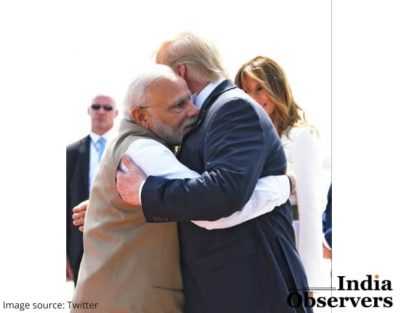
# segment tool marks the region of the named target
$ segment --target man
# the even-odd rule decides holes
[[[165,145],[180,143],[184,135],[194,126],[199,110],[191,103],[191,95],[184,80],[177,76],[168,66],[156,65],[139,75],[130,86],[125,104],[124,116],[118,136],[107,151],[96,179],[90,197],[84,229],[84,243],[85,251],[82,261],[80,274],[73,301],[77,305],[91,301],[97,302],[96,312],[130,312],[134,313],[147,312],[182,312],[183,300],[179,260],[179,250],[176,223],[146,223],[140,207],[132,207],[120,199],[115,186],[115,177],[122,155],[126,153],[144,168],[148,175],[160,175],[171,178],[196,178],[200,176],[180,163]],[[217,221],[192,221],[199,227],[216,229],[231,227],[251,218],[257,207],[268,210],[286,201],[289,195],[288,179],[284,176],[266,178],[259,181],[252,199],[243,208],[247,215],[233,215]],[[274,186],[280,187],[286,192],[275,191]],[[78,308],[72,312],[80,312]]]
[[[93,99],[88,111],[91,123],[91,133],[87,136],[67,147],[67,188],[66,219],[67,223],[66,227],[67,233],[67,280],[73,279],[76,284],[83,251],[82,234],[77,228],[72,225],[71,214],[72,216],[72,208],[84,200],[88,198],[90,189],[98,168],[104,150],[110,135],[114,120],[118,113],[115,107],[114,101],[111,97],[103,95],[98,95]]]
[[[286,174],[286,160],[280,140],[269,118],[257,104],[227,80],[215,50],[206,42],[191,34],[184,33],[161,45],[157,55],[157,62],[168,65],[185,80],[191,92],[195,95],[194,102],[200,108],[199,119],[194,129],[186,134],[179,157],[184,164],[203,175],[192,179],[170,179],[154,176],[146,177],[139,169],[125,161],[129,171],[117,173],[117,188],[122,198],[132,205],[141,205],[147,222],[160,222],[179,221],[179,228],[181,255],[181,266],[185,291],[185,313],[256,312],[282,313],[287,312],[311,312],[311,308],[305,308],[301,305],[292,307],[286,302],[290,291],[308,289],[305,273],[295,247],[290,206],[287,202],[269,213],[232,228],[208,231],[188,221],[197,219],[213,220],[233,214],[243,206],[249,198],[259,177]]]

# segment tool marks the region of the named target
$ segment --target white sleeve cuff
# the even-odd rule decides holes
[[[230,216],[221,218],[215,221],[192,221],[195,225],[209,230],[229,228],[238,225],[272,211],[276,207],[281,205],[288,200],[290,192],[290,184],[287,175],[281,175],[279,176],[270,176],[259,179],[252,195],[248,201],[242,209],[235,212]]]

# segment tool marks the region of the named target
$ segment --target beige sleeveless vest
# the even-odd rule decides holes
[[[106,152],[94,182],[90,197],[89,205],[86,216],[84,234],[84,252],[80,268],[79,276],[73,299],[73,306],[71,312],[122,313],[178,313],[183,312],[183,297],[181,276],[179,262],[179,248],[176,223],[146,223],[141,208],[132,208],[119,197],[115,185],[115,175],[120,159],[134,140],[145,137],[161,141],[145,129],[130,121],[123,119],[118,137],[114,140]],[[93,309],[88,309],[90,304]]]

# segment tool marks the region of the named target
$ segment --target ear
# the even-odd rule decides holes
[[[147,128],[149,127],[148,114],[146,111],[147,110],[143,110],[139,107],[133,107],[130,114],[132,119],[137,123],[145,128]]]
[[[184,79],[186,78],[187,72],[187,68],[185,64],[178,64],[175,71],[177,75]]]

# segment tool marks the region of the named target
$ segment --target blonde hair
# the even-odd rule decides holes
[[[181,33],[172,39],[163,43],[159,49],[156,57],[158,62],[162,59],[162,63],[174,68],[179,64],[185,64],[192,69],[191,74],[192,79],[199,82],[208,81],[215,81],[221,78],[228,78],[222,65],[219,54],[214,46],[201,38],[191,33]]]
[[[285,133],[287,134],[293,126],[306,123],[304,113],[294,100],[291,90],[284,72],[283,70],[276,62],[269,58],[261,56],[257,56],[241,66],[235,78],[235,84],[242,89],[242,82],[246,74],[247,75],[259,82],[268,93],[271,101],[275,104],[275,108],[270,117],[280,137]]]

